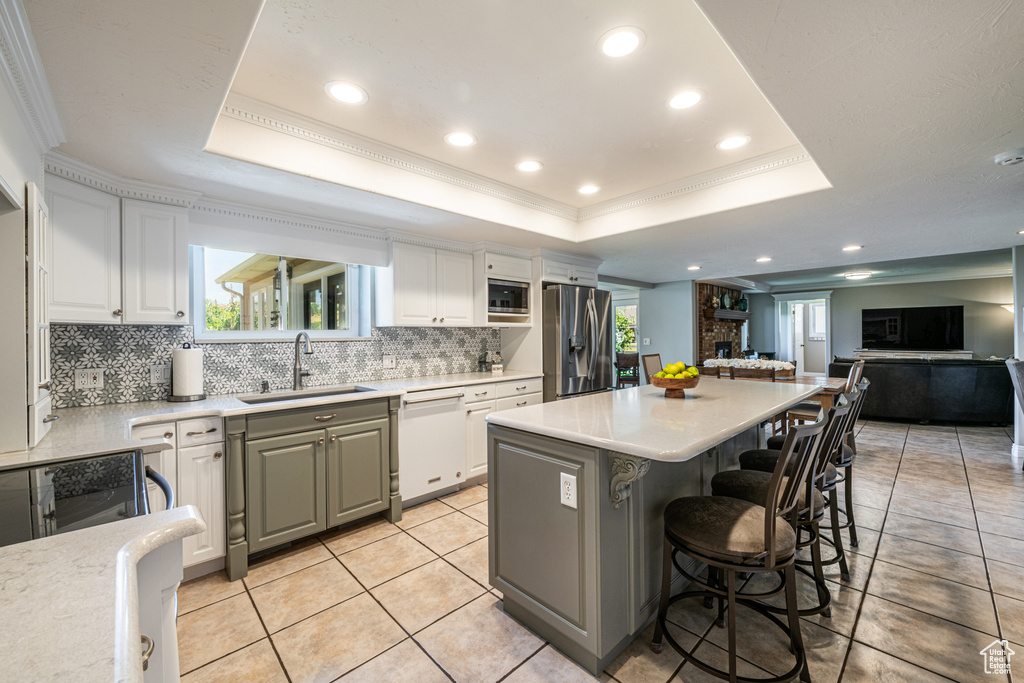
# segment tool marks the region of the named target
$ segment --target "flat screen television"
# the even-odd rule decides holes
[[[964,306],[934,306],[927,307],[888,308],[884,309],[862,309],[862,349],[932,350],[964,350]]]

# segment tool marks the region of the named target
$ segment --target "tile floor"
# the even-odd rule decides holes
[[[501,596],[487,586],[487,488],[479,485],[408,510],[397,526],[377,519],[312,539],[253,563],[245,581],[229,583],[222,572],[183,584],[179,593],[179,650],[184,683],[215,681],[345,681],[572,682],[595,680],[501,610]],[[985,674],[980,650],[998,638],[1008,639],[1024,665],[1024,475],[1010,457],[1011,440],[1004,429],[938,427],[867,422],[859,433],[854,492],[861,545],[850,553],[851,582],[842,583],[834,567],[827,572],[834,599],[832,618],[814,617],[801,621],[813,681],[1000,681],[1008,677]],[[711,680],[667,647],[661,656],[649,651],[650,628],[610,665],[599,680],[625,683]],[[759,618],[746,610],[739,612],[741,675],[768,676],[786,669],[788,652],[780,634],[757,623]],[[716,665],[725,666],[725,631],[713,627],[711,610],[680,602],[669,613],[671,631],[683,646]],[[809,587],[801,583],[801,595],[811,600]]]

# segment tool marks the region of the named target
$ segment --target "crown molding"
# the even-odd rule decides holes
[[[7,200],[13,208],[20,210],[25,205],[22,199],[1,176],[0,179],[0,196]]]
[[[342,222],[317,219],[302,215],[284,211],[269,209],[206,197],[202,197],[196,200],[191,207],[191,211],[276,224],[278,226],[331,233],[382,242],[386,239],[386,232]]]
[[[60,144],[66,140],[50,87],[37,51],[28,20],[20,0],[0,0],[0,67],[17,94],[16,100],[23,116],[33,134],[34,141],[40,154]]]
[[[603,263],[603,259],[583,255],[579,254],[548,249],[536,249],[531,252],[531,256],[542,258],[568,262],[572,264],[597,268],[601,264]]]
[[[58,152],[50,151],[44,156],[45,172],[125,198],[189,207],[198,199],[202,197],[202,193],[185,190],[127,178],[98,168]]]
[[[222,115],[371,160],[405,171],[474,191],[569,220],[579,221],[579,213],[576,208],[413,153],[309,118],[272,105],[235,94],[230,94],[222,110]]]
[[[690,193],[744,178],[774,171],[796,164],[811,161],[811,157],[802,146],[797,145],[786,149],[689,177],[596,204],[580,210],[578,220],[582,221],[673,198]]]
[[[771,291],[771,286],[757,281],[736,277],[727,277],[707,280],[699,280],[700,283],[714,284],[743,291],[760,292],[767,293]]]

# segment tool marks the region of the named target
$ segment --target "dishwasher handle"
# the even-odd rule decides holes
[[[465,393],[460,393],[456,394],[452,394],[438,397],[423,399],[406,400],[403,402],[406,406],[414,404],[425,403],[446,400],[465,397]]]
[[[145,466],[145,473],[147,478],[152,480],[161,489],[166,501],[166,511],[174,508],[174,494],[172,488],[166,479],[150,466]]]

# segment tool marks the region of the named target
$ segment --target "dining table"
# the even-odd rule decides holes
[[[791,377],[778,377],[773,381],[820,387],[821,391],[805,400],[819,403],[826,412],[833,407],[836,397],[844,391],[848,378],[844,377],[832,377],[822,374],[798,374]],[[752,378],[737,378],[737,380],[763,382],[772,382],[772,379]]]

